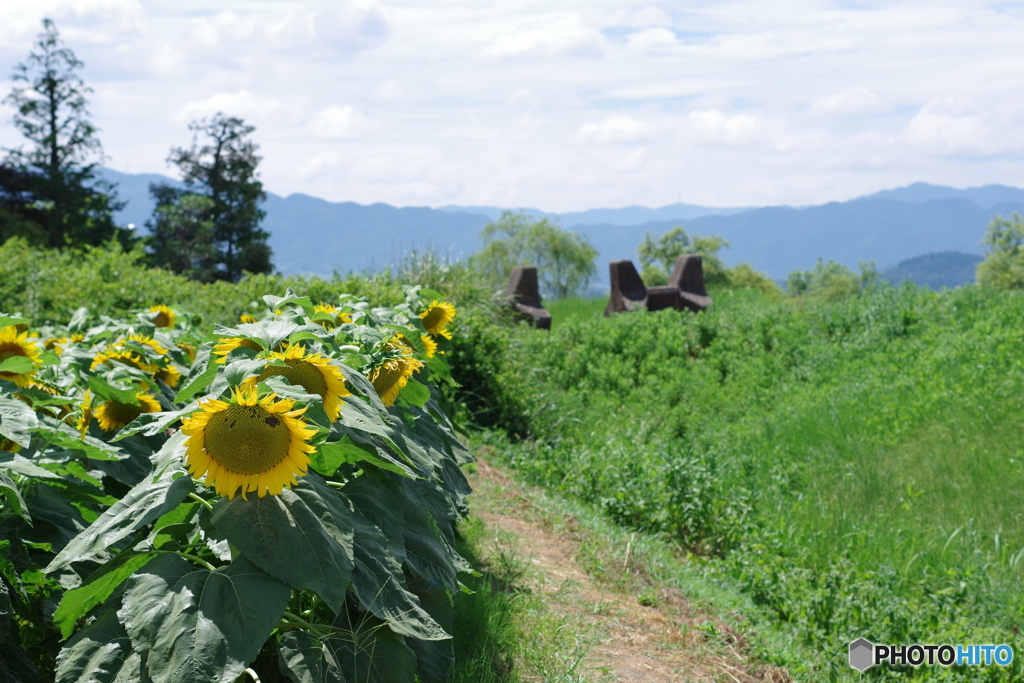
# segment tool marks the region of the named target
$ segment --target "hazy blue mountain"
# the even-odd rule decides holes
[[[717,208],[680,203],[676,203],[656,209],[638,206],[634,206],[612,209],[593,209],[581,212],[551,213],[529,208],[514,209],[537,219],[546,218],[557,220],[561,226],[566,228],[582,225],[600,224],[613,225],[639,225],[651,222],[667,220],[687,220],[708,215],[732,215],[750,210],[749,207]],[[448,205],[437,210],[483,215],[492,221],[499,218],[504,209],[494,207],[464,206]]]
[[[1018,210],[1024,208],[1024,189],[998,185],[988,185],[974,188],[958,189],[919,182],[905,187],[880,192],[860,198],[862,200],[886,199],[910,203],[923,203],[936,200],[949,199],[963,199],[974,203],[984,208],[988,208],[1002,204],[1019,204]]]
[[[646,230],[658,235],[681,223],[691,233],[722,236],[732,244],[721,253],[727,265],[747,261],[774,279],[784,279],[791,271],[811,269],[820,256],[855,268],[859,261],[873,260],[881,270],[922,254],[953,251],[981,255],[980,241],[991,218],[1024,208],[1024,189],[993,185],[962,190],[920,183],[854,200],[801,208],[777,207],[742,209],[719,209],[680,204],[654,209],[639,207],[594,210],[561,215],[528,210],[531,215],[560,218],[562,225],[586,234],[599,252],[599,279],[607,283],[607,261],[632,257]],[[479,249],[478,232],[488,221],[500,216],[501,209],[490,207],[397,208],[384,204],[362,205],[350,202],[330,202],[301,194],[284,197],[268,193],[264,226],[270,233],[276,267],[284,273],[321,273],[378,268],[394,262],[412,248],[431,246],[456,259]],[[119,195],[129,203],[117,218],[123,223],[144,224],[153,209],[147,192],[150,182],[178,182],[156,174],[131,175],[107,170],[104,177],[119,184]]]
[[[427,208],[398,208],[379,203],[367,206],[350,202],[334,203],[301,194],[293,194],[285,198],[270,194],[264,208],[267,214],[262,226],[272,234],[268,242],[274,251],[273,263],[282,273],[330,273],[336,269],[342,271],[380,268],[395,262],[411,249],[431,247],[454,258],[466,256],[480,248],[477,235],[487,221],[484,216],[443,212]]]
[[[855,268],[860,261],[875,261],[878,267],[886,268],[903,260],[931,252],[952,251],[981,254],[980,241],[991,218],[997,215],[1007,215],[1019,207],[1013,203],[984,208],[964,199],[947,199],[916,203],[874,199],[861,199],[806,208],[772,207],[752,210],[732,216],[706,216],[687,221],[684,226],[688,232],[703,235],[721,235],[732,245],[720,253],[728,265],[747,261],[774,279],[784,279],[791,271],[811,269],[820,256]],[[587,234],[601,253],[602,262],[615,258],[631,258],[646,229],[656,235],[671,229],[677,221],[660,221],[637,226],[591,225],[574,228]]]
[[[913,281],[919,285],[937,290],[943,287],[955,287],[975,282],[976,265],[983,260],[981,256],[952,251],[927,254],[903,261],[894,266],[883,271],[880,276],[895,283],[906,281]]]

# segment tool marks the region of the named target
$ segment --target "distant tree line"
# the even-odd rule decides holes
[[[219,115],[190,124],[194,137],[190,148],[172,148],[168,161],[177,166],[184,180],[184,190],[161,184],[149,187],[157,206],[147,225],[151,234],[141,237],[128,227],[116,225],[114,214],[125,206],[118,199],[116,187],[98,176],[99,166],[105,160],[97,129],[89,119],[87,95],[92,92],[79,75],[83,63],[63,44],[53,20],[43,19],[43,29],[26,61],[16,66],[12,78],[16,84],[2,102],[15,108],[12,122],[28,142],[27,148],[7,149],[0,165],[0,242],[18,236],[35,245],[61,249],[116,242],[128,249],[142,243],[152,264],[203,281],[237,281],[244,272],[265,273],[273,271],[267,232],[259,227],[265,213],[259,206],[267,197],[255,173],[260,160],[250,136],[255,129],[237,118]]]

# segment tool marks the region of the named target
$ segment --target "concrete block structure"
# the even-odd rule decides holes
[[[642,308],[653,311],[668,308],[679,310],[688,309],[696,312],[704,310],[713,303],[706,291],[704,284],[702,261],[700,255],[682,255],[677,258],[667,285],[646,287],[631,260],[610,261],[611,296],[604,315],[638,310]]]
[[[526,319],[530,320],[535,326],[541,329],[551,329],[551,315],[543,306],[539,290],[537,270],[536,266],[515,266],[511,273],[504,294],[509,300],[514,310]]]

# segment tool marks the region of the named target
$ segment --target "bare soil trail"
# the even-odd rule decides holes
[[[528,568],[519,586],[544,597],[547,608],[583,627],[580,636],[588,641],[580,662],[581,680],[630,683],[673,683],[678,681],[754,683],[791,683],[787,671],[753,659],[743,635],[674,589],[655,585],[637,562],[631,560],[629,547],[614,554],[587,533],[573,516],[545,510],[535,502],[538,491],[522,486],[482,458],[469,478],[476,493],[470,498],[471,514],[479,516],[496,543],[504,543]]]

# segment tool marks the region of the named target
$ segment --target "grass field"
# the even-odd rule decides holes
[[[619,523],[662,533],[703,563],[708,573],[737,583],[799,640],[821,653],[821,662],[806,665],[810,677],[843,670],[846,644],[860,636],[885,643],[1017,642],[1024,604],[1020,589],[1024,555],[1024,445],[1024,296],[972,288],[935,293],[909,287],[880,289],[839,303],[770,302],[751,292],[717,293],[715,307],[702,315],[669,311],[604,318],[585,314],[557,323],[551,333],[522,329],[516,342],[523,389],[543,396],[529,415],[533,439],[503,445],[504,458],[532,479],[595,504]],[[978,680],[979,671],[921,670],[913,676]],[[1020,679],[1018,663],[1011,668],[986,671],[985,676]]]

